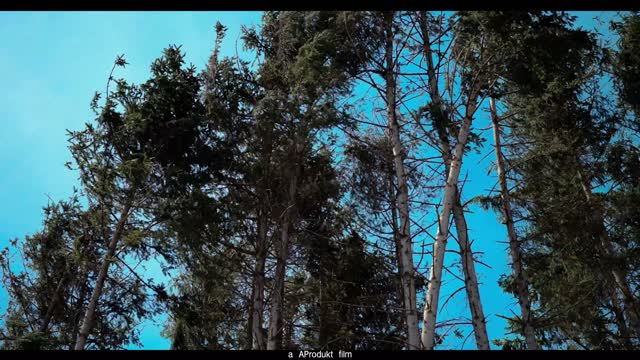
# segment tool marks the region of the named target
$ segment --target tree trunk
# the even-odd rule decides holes
[[[634,329],[636,336],[640,338],[640,321],[638,313],[639,313],[638,305],[631,289],[629,286],[625,276],[619,269],[612,269],[612,273],[615,281],[619,288],[623,296],[623,300],[628,316],[631,325]],[[611,249],[608,250],[611,252]]]
[[[284,349],[288,349],[291,350],[294,348],[293,339],[293,321],[290,319],[286,319],[286,321],[284,321],[285,325],[283,327],[284,331],[283,332],[283,339],[282,341]]]
[[[437,317],[437,313],[446,246],[449,233],[448,229],[451,212],[456,198],[458,181],[462,164],[462,158],[469,134],[472,121],[477,105],[477,98],[475,95],[469,97],[461,127],[458,134],[457,144],[454,149],[450,162],[450,167],[447,178],[442,204],[442,210],[439,216],[439,224],[437,233],[433,248],[433,260],[430,275],[425,304],[422,334],[422,343],[425,349],[430,350],[434,348],[435,344],[435,330]]]
[[[393,175],[391,175],[388,182],[389,186],[389,202],[391,214],[392,228],[392,232],[394,243],[394,247],[396,259],[398,274],[399,279],[401,277],[402,269],[400,262],[401,255],[400,254],[400,243],[398,223],[398,214],[396,200],[396,194],[395,185],[393,181]]]
[[[401,257],[400,246],[400,241],[398,225],[398,214],[396,200],[396,188],[394,183],[393,174],[390,174],[388,183],[389,185],[389,202],[391,214],[392,228],[392,232],[394,244],[395,256],[397,271],[397,275],[401,280],[403,266],[402,266],[400,261]],[[405,309],[404,296],[404,289],[401,289],[402,293],[400,298],[402,302],[401,305]]]
[[[324,301],[323,287],[325,282],[323,274],[321,274],[319,285],[319,303],[318,326],[318,345],[320,349],[324,349],[326,346],[328,338],[327,323],[326,319],[327,315],[327,307]],[[324,273],[323,268],[320,272]]]
[[[246,350],[252,350],[253,348],[254,337],[253,336],[253,312],[254,314],[253,300],[255,293],[255,288],[252,287],[252,292],[250,296],[250,299],[247,304],[249,308],[248,311],[249,316],[247,320],[247,325],[245,329],[246,333],[246,341],[243,347]]]
[[[501,149],[501,133],[499,120],[494,99],[490,99],[490,109],[493,128],[496,158],[496,164],[501,194],[502,212],[506,222],[510,253],[512,260],[511,265],[514,276],[516,294],[520,308],[523,325],[523,331],[528,350],[539,350],[539,346],[536,340],[530,308],[530,304],[529,283],[521,259],[521,251],[513,219],[509,193]]]
[[[282,344],[282,317],[284,302],[284,290],[286,270],[290,238],[292,228],[295,199],[297,188],[297,178],[295,175],[290,179],[289,196],[289,200],[288,205],[284,212],[281,231],[281,237],[280,246],[276,248],[277,257],[274,286],[272,293],[272,299],[268,337],[267,344],[267,350],[277,350],[281,348]]]
[[[80,322],[82,315],[82,310],[84,302],[86,298],[87,293],[85,284],[87,284],[88,280],[89,271],[88,266],[84,260],[81,264],[81,275],[77,278],[80,279],[76,282],[81,286],[74,311],[74,323],[72,331],[73,337],[73,345],[77,342],[79,338],[79,326],[81,326]]]
[[[490,350],[489,340],[486,328],[486,319],[483,311],[475,267],[473,255],[468,237],[468,229],[463,209],[458,195],[457,198],[453,208],[453,215],[459,244],[461,252],[463,271],[465,278],[465,287],[472,317],[472,321],[477,349],[482,350]]]
[[[392,25],[393,19],[393,12],[385,12],[386,42],[385,46],[386,64],[385,72],[386,102],[387,113],[389,124],[389,130],[393,147],[393,153],[394,165],[398,184],[397,207],[400,217],[399,240],[399,252],[400,258],[398,262],[401,269],[401,279],[403,290],[403,299],[408,337],[406,345],[409,350],[420,350],[420,344],[417,315],[415,282],[414,275],[412,241],[411,243],[408,197],[408,186],[403,161],[403,153],[400,136],[400,129],[397,116],[396,101],[396,92],[397,84],[394,72],[393,35]]]
[[[66,269],[65,272],[59,281],[56,287],[53,297],[50,302],[44,317],[40,325],[38,330],[40,333],[44,333],[48,327],[56,307],[58,305],[60,297],[60,293],[68,275],[67,276]]]
[[[610,295],[612,299],[612,310],[615,316],[616,324],[618,328],[619,336],[622,340],[622,343],[627,350],[634,350],[633,344],[631,340],[631,336],[628,329],[625,318],[624,313],[619,303],[617,292],[615,288],[610,288]]]
[[[261,159],[263,170],[263,174],[259,184],[259,197],[258,232],[258,237],[256,247],[256,261],[254,270],[253,289],[253,293],[252,331],[253,342],[252,347],[255,350],[264,350],[266,347],[263,330],[264,297],[265,281],[265,266],[268,249],[269,209],[269,182],[272,148],[272,132],[273,128],[271,123],[267,123],[263,132],[261,132],[263,145]]]
[[[265,211],[261,211],[258,223],[258,237],[256,247],[256,260],[254,272],[254,281],[252,313],[252,338],[253,342],[252,347],[255,350],[264,350],[265,346],[263,332],[262,323],[264,304],[265,273],[267,232],[268,224]]]
[[[287,218],[282,225],[280,246],[277,250],[277,259],[275,275],[275,280],[272,292],[272,300],[270,314],[270,319],[267,346],[267,350],[278,350],[282,346],[278,342],[278,340],[282,331],[281,327],[283,306],[284,283],[286,270],[286,260],[288,256],[289,236],[289,221]]]
[[[80,350],[84,349],[88,336],[94,324],[95,311],[105,283],[108,274],[108,270],[115,252],[118,243],[120,239],[129,215],[130,205],[128,202],[124,207],[121,214],[115,230],[109,243],[107,252],[104,257],[92,294],[85,313],[82,324],[75,346],[75,350]]]
[[[463,269],[468,300],[472,316],[472,321],[478,349],[489,349],[489,342],[486,327],[486,322],[483,312],[475,270],[475,266],[468,238],[466,221],[458,193],[457,183],[459,176],[464,148],[466,143],[472,119],[472,115],[476,109],[476,101],[474,96],[467,105],[465,118],[459,131],[457,144],[452,157],[445,121],[449,123],[442,108],[443,102],[439,92],[438,79],[433,61],[429,37],[427,13],[422,11],[419,15],[419,24],[422,34],[424,55],[426,60],[429,85],[428,92],[431,98],[432,114],[435,128],[441,141],[441,147],[446,173],[446,184],[443,202],[443,209],[439,217],[439,228],[434,244],[433,259],[423,319],[422,338],[422,346],[430,351],[435,345],[435,329],[439,296],[444,258],[448,236],[448,224],[451,211],[453,209],[456,229],[461,250]]]
[[[467,297],[472,318],[472,323],[476,340],[476,345],[479,350],[490,350],[489,340],[486,328],[486,319],[484,315],[481,300],[471,245],[468,239],[468,229],[463,207],[460,200],[460,194],[456,187],[455,202],[453,206],[453,214],[460,251]],[[450,157],[450,145],[448,139],[448,135],[441,126],[439,136],[441,139],[441,149],[446,171],[447,174],[449,167],[448,160]]]
[[[456,186],[455,202],[453,205],[453,214],[461,257],[466,292],[472,319],[472,323],[476,340],[476,345],[479,350],[490,350],[489,340],[486,328],[486,319],[484,315],[481,300],[471,245],[468,239],[468,229],[463,207],[461,203],[459,191]],[[433,124],[437,129],[439,137],[441,140],[441,151],[447,175],[449,171],[450,148],[450,144],[448,140],[448,134],[444,127]],[[433,102],[438,106],[441,102],[438,95],[432,95],[432,99],[439,99]]]

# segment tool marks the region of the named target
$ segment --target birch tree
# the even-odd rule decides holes
[[[453,88],[455,80],[459,75],[459,87],[461,103],[452,102],[451,108],[462,111],[453,111],[460,116],[456,119],[460,125],[457,131],[455,143],[451,144],[452,148],[442,201],[442,205],[438,218],[438,228],[433,247],[432,263],[423,316],[423,323],[421,340],[425,349],[429,350],[433,349],[436,343],[435,334],[438,307],[444,262],[444,256],[449,235],[449,221],[455,204],[458,200],[458,184],[464,152],[468,141],[472,123],[476,112],[482,100],[483,91],[490,85],[489,66],[492,60],[492,56],[486,49],[481,39],[483,35],[474,38],[473,32],[464,33],[470,29],[457,26],[452,45],[453,67],[449,75],[449,83]],[[475,335],[480,337],[479,346],[484,346],[485,341],[483,333],[480,331]],[[475,313],[474,320],[484,323],[484,319],[479,317],[480,313]],[[469,257],[463,260],[468,266]],[[482,308],[474,307],[477,311]]]
[[[431,33],[435,33],[435,37],[439,39],[448,35],[442,23],[443,17],[436,19],[425,11],[416,15],[422,44],[422,49],[428,81],[427,92],[431,102],[425,107],[432,121],[431,127],[436,133],[445,167],[445,181],[450,172],[452,158],[449,129],[451,128],[451,114],[447,110],[446,104],[442,97],[440,89],[440,77],[447,65],[443,58],[446,54],[434,57],[432,46],[436,46],[437,41],[431,41]],[[472,323],[478,349],[489,350],[489,341],[486,329],[486,322],[482,307],[473,254],[468,237],[468,231],[463,207],[460,198],[459,190],[456,188],[452,208],[457,237],[460,248],[464,278],[468,301],[472,316]],[[423,125],[419,123],[420,128],[424,131],[427,139],[432,138]],[[437,69],[434,60],[440,65]]]

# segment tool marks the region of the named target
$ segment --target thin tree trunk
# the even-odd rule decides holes
[[[435,329],[439,296],[446,244],[448,237],[448,226],[449,218],[452,208],[454,213],[454,219],[460,247],[468,301],[472,315],[472,322],[478,349],[489,349],[489,342],[486,327],[486,322],[481,303],[474,260],[468,239],[467,226],[462,206],[459,198],[457,185],[463,153],[476,105],[475,96],[467,105],[466,114],[458,135],[458,141],[452,157],[447,132],[445,128],[445,114],[442,108],[443,102],[439,92],[438,79],[434,65],[429,37],[427,13],[422,11],[419,15],[419,24],[422,34],[424,55],[426,60],[429,85],[428,91],[432,103],[434,124],[441,142],[441,147],[446,173],[446,184],[443,202],[443,209],[439,217],[439,228],[434,245],[433,260],[424,311],[421,342],[424,348],[430,350],[435,346]]]
[[[400,241],[398,225],[398,214],[396,200],[396,192],[395,185],[393,181],[393,176],[394,175],[390,174],[389,179],[389,201],[391,213],[392,227],[392,232],[394,243],[395,256],[396,256],[397,275],[401,280],[402,268],[403,268],[400,262],[401,257],[400,246]],[[405,309],[404,298],[404,290],[402,287],[401,300],[401,306]]]
[[[622,342],[627,350],[632,350],[634,349],[628,327],[627,326],[625,318],[624,313],[619,303],[617,292],[612,287],[610,295],[612,299],[612,310],[615,316],[616,324],[618,328],[619,336],[623,341]]]
[[[398,224],[398,214],[396,200],[396,194],[395,187],[393,181],[392,176],[390,176],[389,183],[389,196],[390,202],[389,202],[391,214],[392,228],[392,233],[394,242],[394,246],[398,271],[398,277],[401,277],[402,270],[402,266],[400,264],[400,242]]]
[[[319,263],[320,261],[319,272],[319,290],[318,299],[319,303],[318,310],[318,345],[320,349],[326,349],[330,337],[329,304],[325,300],[329,281],[328,280],[328,273],[332,267],[332,264],[329,256],[329,239],[326,237],[322,237],[316,241],[320,242],[321,247]]]
[[[267,204],[262,204],[263,208],[259,216],[258,225],[258,237],[256,247],[256,260],[254,272],[254,280],[252,314],[252,338],[253,342],[252,347],[255,350],[265,350],[265,345],[263,333],[262,322],[264,307],[265,269],[267,250],[266,252],[267,239],[268,221],[265,210]]]
[[[490,346],[486,326],[486,319],[484,315],[477,278],[471,245],[468,239],[468,229],[463,207],[461,203],[459,191],[456,186],[455,202],[453,205],[453,215],[461,256],[466,292],[472,319],[472,324],[476,341],[476,345],[479,350],[489,350]],[[450,166],[449,161],[451,157],[448,135],[444,124],[434,124],[441,142],[441,149],[443,160],[445,164],[445,171],[448,175]],[[437,80],[431,84],[431,93],[432,105],[442,114],[441,107],[442,101],[438,93]],[[430,74],[436,75],[431,63],[429,64]]]
[[[324,349],[327,343],[328,335],[326,327],[327,325],[327,321],[325,321],[325,317],[327,317],[327,307],[324,301],[323,290],[324,281],[323,277],[325,276],[321,275],[319,283],[319,303],[318,326],[318,345],[320,349]],[[320,271],[324,273],[324,269]]]
[[[471,245],[468,239],[468,228],[462,204],[460,198],[459,190],[456,187],[455,202],[453,205],[453,216],[460,250],[466,293],[472,319],[472,324],[476,341],[476,345],[479,350],[490,350],[489,340],[486,328],[486,319],[484,315],[479,289]],[[448,135],[441,126],[440,130],[441,146],[446,173],[448,173],[449,166],[448,161],[450,157],[450,145],[448,139]]]
[[[284,217],[282,222],[280,246],[276,248],[277,257],[274,286],[272,293],[272,299],[268,337],[267,344],[267,350],[277,350],[281,348],[282,344],[282,316],[284,301],[284,290],[286,270],[286,264],[288,256],[289,245],[292,227],[294,206],[295,206],[295,199],[297,188],[297,178],[295,175],[290,179],[289,196],[289,203],[284,213]]]
[[[293,322],[291,319],[287,319],[284,323],[287,324],[282,327],[284,328],[283,335],[283,339],[282,341],[284,349],[293,349]]]
[[[400,129],[397,117],[396,100],[396,93],[397,85],[394,70],[395,64],[393,50],[393,43],[394,39],[392,27],[393,17],[393,12],[385,12],[386,44],[385,48],[386,62],[385,77],[387,113],[391,138],[393,145],[393,156],[396,175],[398,183],[397,206],[400,217],[399,240],[399,264],[401,268],[401,279],[403,290],[403,298],[407,329],[407,349],[412,350],[420,350],[420,342],[418,326],[413,259],[413,252],[410,231],[410,224],[408,198],[408,186],[403,161],[403,153],[400,136]]]
[[[265,267],[268,248],[268,243],[267,239],[269,226],[269,203],[268,188],[270,172],[272,147],[272,128],[269,123],[268,127],[264,132],[262,140],[263,140],[262,158],[263,174],[259,184],[259,193],[260,209],[258,219],[258,237],[256,247],[256,262],[254,271],[253,288],[253,298],[252,327],[253,341],[252,348],[255,350],[264,350],[266,346],[263,331],[264,295],[265,283]]]
[[[619,269],[612,269],[612,273],[615,281],[619,288],[623,296],[623,300],[628,316],[631,325],[634,329],[636,336],[640,338],[640,323],[638,305],[631,289],[629,286],[625,276]],[[613,251],[610,247],[609,252]]]
[[[458,242],[460,249],[462,265],[465,282],[465,288],[466,292],[472,319],[472,324],[476,341],[476,345],[479,350],[490,350],[489,340],[486,328],[486,319],[484,315],[481,300],[471,245],[468,239],[468,229],[463,207],[460,198],[459,190],[456,188],[455,202],[453,205],[453,214]],[[450,144],[448,140],[448,134],[443,126],[434,125],[437,129],[441,142],[441,150],[446,172],[448,175],[450,154]],[[439,95],[432,95],[432,99],[436,98],[439,99]],[[433,103],[440,104],[438,99]]]
[[[267,350],[277,350],[282,346],[277,341],[282,330],[280,326],[283,308],[283,304],[284,284],[286,268],[286,260],[288,256],[289,236],[289,221],[287,218],[282,226],[281,235],[281,242],[278,250],[277,251],[277,259],[275,275],[275,280],[272,293],[272,298],[267,346]]]
[[[66,270],[65,272],[59,281],[56,287],[53,297],[50,302],[44,317],[40,325],[38,331],[43,334],[47,329],[53,315],[55,309],[59,302],[60,293],[65,282],[67,277]]]
[[[256,350],[264,350],[265,346],[263,333],[262,322],[264,303],[265,271],[266,255],[266,246],[267,226],[266,219],[262,218],[259,225],[259,230],[258,243],[256,247],[256,261],[254,273],[253,309],[252,318],[252,331],[253,343],[252,348]]]
[[[538,350],[539,346],[536,340],[530,308],[530,302],[529,285],[527,277],[523,267],[520,246],[516,231],[512,213],[510,199],[505,170],[501,148],[501,133],[499,119],[497,113],[495,101],[492,97],[490,100],[490,109],[493,128],[496,158],[496,164],[501,192],[501,197],[502,211],[506,224],[509,243],[510,254],[512,259],[511,265],[514,276],[516,294],[520,308],[523,325],[523,330],[528,350]]]
[[[254,337],[253,336],[253,317],[254,309],[253,300],[255,293],[255,288],[252,287],[252,292],[250,298],[251,299],[248,303],[249,309],[249,318],[247,319],[246,334],[246,342],[244,346],[244,350],[252,350],[253,348]]]
[[[447,178],[442,204],[442,209],[438,219],[439,223],[438,230],[433,248],[433,260],[430,275],[425,304],[422,334],[422,343],[425,349],[430,350],[434,348],[435,344],[435,331],[439,298],[446,246],[449,233],[448,229],[450,216],[456,199],[458,181],[462,164],[462,158],[470,130],[472,121],[477,105],[477,98],[475,95],[469,97],[461,127],[458,134],[457,142],[450,161],[450,167]]]
[[[81,287],[78,296],[74,313],[74,324],[72,332],[73,336],[73,345],[77,342],[79,338],[79,326],[81,326],[80,320],[81,320],[83,306],[87,293],[85,284],[87,283],[88,279],[88,275],[89,271],[86,264],[83,260],[82,265],[82,271],[78,283]]]
[[[108,270],[115,252],[118,243],[120,239],[129,215],[130,205],[128,202],[124,207],[121,214],[115,230],[109,243],[108,249],[105,255],[88,305],[84,316],[82,324],[75,346],[75,350],[80,350],[84,349],[88,336],[94,324],[95,311],[97,306],[98,301],[102,293],[102,290],[108,274]]]
[[[459,196],[458,196],[453,208],[453,215],[459,244],[461,252],[463,271],[465,278],[465,286],[469,305],[472,317],[472,324],[476,341],[476,345],[479,350],[490,350],[489,340],[486,328],[486,319],[483,311],[475,267],[475,263],[470,243],[468,239],[468,230],[463,208],[460,202]]]
[[[489,340],[486,328],[486,319],[484,315],[481,300],[471,245],[468,239],[468,229],[463,207],[461,203],[459,191],[456,188],[455,202],[453,205],[453,216],[459,245],[461,253],[461,258],[465,283],[465,288],[472,318],[472,324],[476,341],[476,345],[479,350],[490,350]],[[448,135],[444,132],[444,128],[440,128],[441,149],[445,163],[445,168],[447,174],[449,169],[448,160],[450,157],[450,145],[448,141]]]

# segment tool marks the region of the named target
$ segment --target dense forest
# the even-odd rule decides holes
[[[96,115],[81,129],[68,129],[69,168],[79,174],[79,185],[70,199],[53,200],[45,207],[40,231],[13,241],[0,254],[0,277],[10,299],[6,313],[0,317],[0,349],[121,349],[140,342],[137,324],[158,314],[167,314],[164,330],[174,349],[261,349],[432,350],[469,327],[476,349],[640,349],[640,12],[620,13],[607,27],[616,37],[612,43],[575,24],[575,17],[563,12],[276,11],[264,13],[260,26],[243,28],[242,44],[251,57],[221,57],[226,27],[217,22],[210,57],[204,72],[186,64],[182,47],[170,45],[151,65],[151,77],[139,85],[117,76],[128,60],[119,55],[105,80],[106,91],[96,93],[90,105]],[[491,301],[480,292],[481,257],[474,251],[468,221],[472,204],[493,212],[508,236],[502,240],[510,266],[499,285],[516,303],[503,338],[489,337],[484,304]],[[471,152],[493,160],[486,174],[496,179],[493,187],[480,196],[464,197],[465,173],[460,170]],[[465,321],[444,321],[441,315],[452,295],[443,285],[445,275],[457,281],[467,304]],[[167,281],[145,278],[137,269],[144,260],[160,263]],[[486,116],[491,127],[480,128],[476,119]]]

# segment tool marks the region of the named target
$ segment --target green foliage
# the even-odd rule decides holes
[[[395,79],[402,158],[406,165],[413,229],[424,226],[421,217],[440,182],[432,182],[442,163],[432,166],[443,140],[453,145],[465,111],[460,105],[470,98],[494,97],[504,108],[505,152],[524,265],[529,280],[536,339],[546,348],[631,349],[640,346],[633,327],[633,305],[623,299],[610,270],[621,272],[636,300],[640,282],[640,153],[637,142],[640,80],[640,21],[637,13],[626,13],[613,27],[621,38],[615,49],[604,49],[592,33],[575,27],[575,18],[561,12],[457,12],[446,19],[427,13],[438,68],[450,99],[415,106],[411,99],[428,91],[419,36],[413,12],[267,11],[259,28],[243,29],[244,46],[258,58],[258,63],[218,55],[227,28],[218,22],[212,56],[203,73],[187,65],[181,47],[171,45],[151,64],[149,80],[137,85],[115,77],[114,70],[128,65],[123,55],[117,56],[104,93],[95,93],[90,105],[97,117],[78,131],[68,131],[72,161],[64,165],[79,172],[81,190],[68,201],[52,202],[44,209],[43,228],[0,253],[1,278],[10,298],[0,333],[4,349],[68,349],[73,346],[102,262],[111,264],[87,347],[93,349],[118,349],[140,342],[137,323],[163,310],[170,315],[164,333],[175,349],[236,349],[252,347],[253,298],[261,259],[266,262],[263,329],[277,291],[284,294],[281,345],[286,348],[404,349],[405,330],[396,242],[398,184],[390,137],[377,128],[378,104],[372,104],[372,120],[358,112],[359,85],[386,81],[385,35],[391,33],[397,62],[390,71]],[[162,260],[171,287],[144,279],[135,269],[144,260]],[[507,319],[513,336],[492,342],[501,349],[525,349],[522,321],[515,315]],[[471,200],[485,209],[501,211],[501,197],[481,194]],[[286,253],[284,289],[275,289],[275,265],[280,254]],[[472,129],[466,150],[484,151],[482,129]],[[513,275],[502,275],[498,284],[508,293],[516,293]],[[605,98],[604,81],[613,78],[618,104]],[[117,237],[116,255],[106,254],[112,237]],[[291,238],[284,250],[281,235],[286,227]],[[425,286],[423,276],[415,276],[418,292]],[[455,327],[451,336],[462,341],[463,332]]]
[[[526,227],[521,228],[523,260],[531,285],[534,308],[534,324],[541,343],[548,347],[612,349],[631,347],[620,319],[613,315],[619,300],[611,274],[611,268],[628,269],[617,255],[611,256],[603,250],[613,233],[603,230],[604,224],[614,220],[605,215],[611,193],[599,193],[592,189],[598,186],[610,187],[606,179],[615,174],[619,176],[625,167],[620,165],[626,149],[611,143],[622,119],[607,104],[607,100],[597,94],[597,80],[602,70],[604,51],[598,47],[592,35],[583,30],[572,28],[573,18],[557,13],[522,14],[491,13],[471,16],[478,23],[486,25],[493,35],[488,36],[502,46],[500,75],[503,79],[495,91],[502,97],[510,116],[507,121],[510,131],[506,139],[517,146],[509,148],[508,158],[517,184],[513,195],[520,213],[527,217]],[[507,291],[513,292],[513,278],[503,278],[500,285]],[[507,348],[517,348],[519,344],[506,339],[501,345]],[[518,321],[512,321],[512,331],[521,332]],[[491,204],[489,199],[479,201]]]
[[[4,343],[4,349],[69,349],[73,346],[99,264],[100,249],[102,241],[99,221],[99,210],[95,208],[83,210],[77,197],[51,204],[44,208],[45,218],[42,231],[25,238],[20,244],[24,268],[16,273],[11,260],[18,256],[17,251],[5,249],[2,266],[4,284],[10,296],[8,310],[4,317],[4,336],[16,339]],[[89,347],[99,349],[118,349],[130,343],[139,343],[138,332],[135,328],[137,321],[146,315],[151,308],[146,301],[146,295],[126,273],[116,269],[110,275],[112,281],[107,284],[97,311],[100,317],[107,317],[108,321],[99,321],[99,331],[90,339]]]

